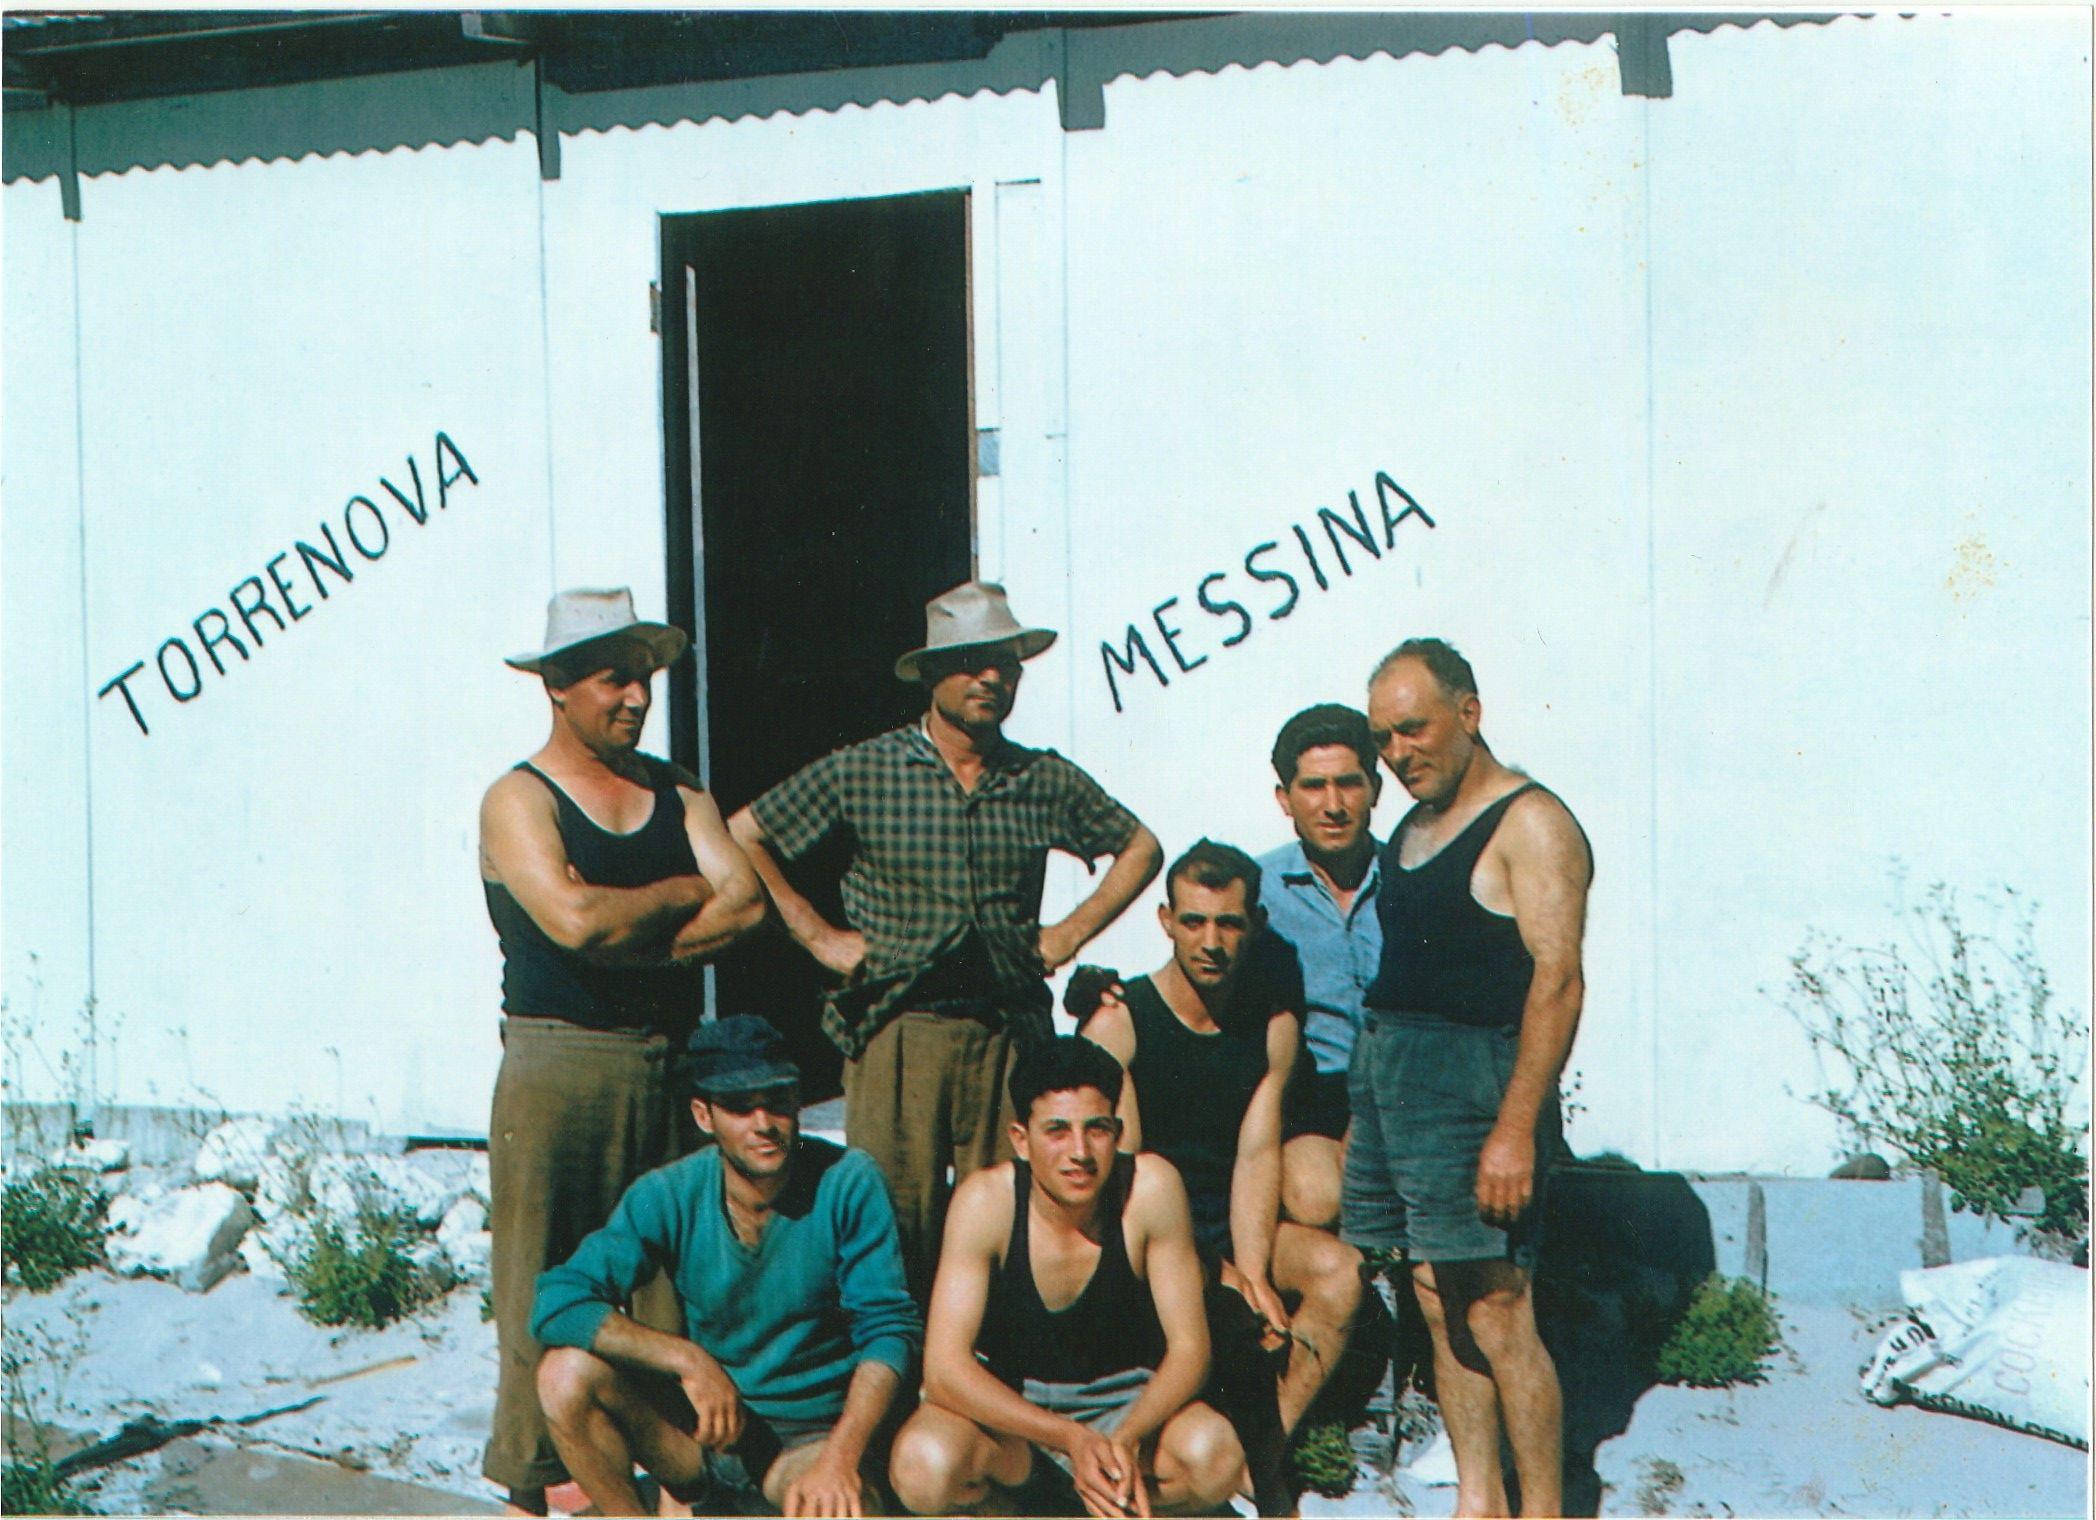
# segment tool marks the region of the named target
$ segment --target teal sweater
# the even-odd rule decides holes
[[[687,1336],[721,1364],[749,1408],[768,1418],[824,1421],[840,1414],[851,1375],[863,1359],[885,1363],[906,1380],[922,1343],[922,1319],[907,1290],[893,1207],[883,1180],[869,1155],[803,1136],[791,1178],[757,1247],[740,1244],[726,1218],[720,1153],[711,1147],[640,1177],[627,1191],[605,1226],[588,1236],[566,1263],[543,1272],[537,1282],[531,1334],[544,1345],[590,1348],[606,1316],[659,1266],[669,1271],[684,1309]]]

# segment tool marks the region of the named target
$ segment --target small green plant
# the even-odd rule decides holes
[[[418,1262],[411,1249],[418,1237],[411,1215],[364,1201],[348,1221],[325,1216],[312,1219],[306,1239],[284,1264],[301,1312],[314,1323],[379,1329],[443,1297],[459,1280],[441,1255],[432,1262]]]
[[[1331,1498],[1342,1498],[1352,1492],[1358,1477],[1357,1463],[1346,1426],[1337,1420],[1308,1427],[1298,1435],[1289,1456],[1293,1476],[1303,1488]]]
[[[18,1452],[0,1462],[0,1511],[10,1515],[90,1515],[95,1513],[69,1478],[61,1475],[54,1463],[41,1453],[32,1455]]]
[[[479,1302],[480,1320],[484,1323],[493,1321],[495,1315],[491,1284],[484,1284],[481,1290]]]
[[[1656,1355],[1655,1374],[1659,1382],[1709,1388],[1764,1382],[1766,1365],[1780,1345],[1780,1322],[1769,1298],[1755,1283],[1714,1273],[1699,1285],[1682,1317]]]
[[[1934,1171],[1967,1211],[2008,1218],[2027,1189],[2037,1188],[2045,1201],[2034,1224],[2052,1234],[2078,1238],[2089,1222],[2088,1123],[2078,1099],[2088,1031],[2085,1022],[2052,1006],[2050,981],[2035,951],[2034,908],[2009,890],[1995,907],[2009,925],[2001,934],[1968,927],[1956,893],[1938,883],[1905,916],[1909,945],[1855,946],[1814,934],[1793,960],[1783,1001],[1831,1072],[1828,1086],[1806,1096],[1839,1119],[1863,1146],[1890,1145],[1915,1166]]]
[[[0,1276],[32,1292],[47,1292],[75,1272],[103,1261],[109,1196],[87,1172],[45,1164],[7,1183],[0,1195],[0,1221],[4,1221],[4,1241],[0,1241]]]

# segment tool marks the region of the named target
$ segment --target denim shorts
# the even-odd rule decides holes
[[[1561,1125],[1554,1093],[1538,1122],[1535,1197],[1511,1229],[1486,1223],[1479,1215],[1475,1193],[1480,1152],[1495,1123],[1515,1061],[1519,1030],[1468,1025],[1433,1015],[1373,1011],[1357,1043],[1348,1079],[1354,1126],[1343,1173],[1342,1238],[1362,1249],[1401,1249],[1414,1263],[1504,1259],[1530,1271],[1535,1264],[1546,1170],[1561,1148]]]

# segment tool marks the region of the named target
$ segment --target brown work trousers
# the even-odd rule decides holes
[[[846,1062],[843,1075],[847,1143],[872,1155],[891,1190],[910,1288],[921,1304],[928,1300],[948,1201],[955,1185],[973,1171],[1013,1156],[1007,1129],[1013,1115],[1007,1085],[1019,1045],[1008,1031],[972,1019],[911,1010],[898,1016],[878,1031],[861,1057]]]
[[[542,1270],[565,1261],[584,1237],[602,1225],[631,1182],[685,1150],[680,1094],[674,1090],[671,1041],[661,1035],[596,1031],[551,1019],[511,1017],[503,1022],[504,1052],[494,1092],[489,1134],[492,1304],[497,1335],[499,1372],[492,1433],[482,1465],[486,1478],[510,1490],[532,1490],[560,1484],[568,1477],[551,1441],[537,1396],[536,1373],[542,1347],[529,1333],[536,1281]],[[673,1286],[659,1275],[634,1293],[632,1316],[649,1327],[682,1335],[684,1327]]]

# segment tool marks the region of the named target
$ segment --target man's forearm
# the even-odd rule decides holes
[[[1264,1280],[1268,1275],[1279,1214],[1281,1165],[1278,1146],[1241,1149],[1233,1167],[1230,1197],[1230,1223],[1234,1261],[1243,1274]]]
[[[715,898],[714,890],[703,875],[670,876],[638,887],[624,888],[584,884],[577,886],[564,914],[563,934],[556,936],[586,959],[607,964],[643,964],[667,960],[674,937]]]
[[[1206,1359],[1188,1352],[1182,1347],[1170,1347],[1143,1391],[1130,1406],[1116,1429],[1117,1435],[1125,1435],[1132,1441],[1141,1442],[1160,1429],[1197,1395],[1207,1375]]]
[[[1140,825],[1119,853],[1094,890],[1061,921],[1060,928],[1073,937],[1070,954],[1090,941],[1125,910],[1157,874],[1163,855],[1155,836],[1145,827]]]
[[[1583,1004],[1583,981],[1577,968],[1547,971],[1539,967],[1532,982],[1524,1010],[1514,1066],[1500,1109],[1500,1125],[1532,1133],[1548,1098],[1555,1092],[1574,1039]]]
[[[623,1313],[613,1309],[604,1319],[593,1338],[589,1350],[607,1360],[681,1379],[696,1362],[712,1362],[710,1355],[692,1341],[643,1326]]]
[[[741,847],[778,911],[780,918],[796,942],[812,951],[825,935],[837,931],[790,882],[749,809],[745,808],[735,814],[728,825],[731,835]]]
[[[677,964],[707,959],[723,950],[760,925],[765,915],[763,894],[754,877],[744,872],[745,884],[741,889],[717,892],[677,933],[668,947],[668,959]]]
[[[932,1402],[992,1430],[1062,1450],[1073,1422],[1031,1403],[970,1357],[966,1365],[955,1367],[943,1376],[927,1371],[926,1396]]]
[[[856,1466],[881,1421],[887,1414],[901,1386],[900,1375],[888,1364],[868,1359],[860,1361],[850,1381],[843,1410],[826,1441],[831,1450],[849,1465]]]

